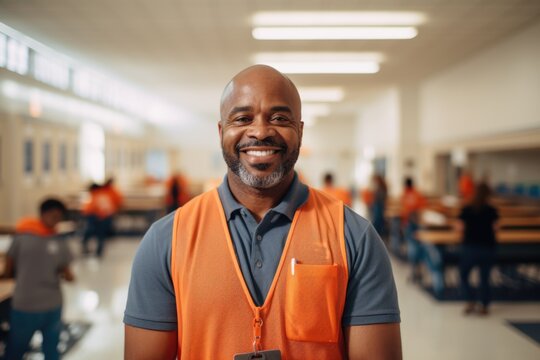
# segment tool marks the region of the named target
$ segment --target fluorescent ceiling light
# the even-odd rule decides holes
[[[424,13],[414,12],[384,11],[331,11],[327,12],[321,11],[309,11],[305,12],[301,11],[277,11],[275,12],[259,12],[254,14],[252,20],[253,26],[330,26],[334,25],[339,26],[357,25],[355,26],[378,25],[410,25],[419,25],[426,21]]]
[[[262,52],[260,53],[256,53],[251,59],[256,63],[291,61],[303,62],[324,61],[371,61],[380,62],[384,61],[384,57],[381,53],[375,52]]]
[[[333,62],[277,62],[266,62],[265,64],[273,67],[283,73],[294,74],[371,74],[379,72],[379,67],[378,63],[365,61],[366,62],[341,62],[337,61]]]
[[[252,30],[252,35],[255,39],[262,40],[374,40],[397,39],[411,39],[417,36],[417,30],[413,27],[257,27]]]
[[[345,93],[341,87],[300,87],[298,89],[302,102],[338,102],[343,100]]]

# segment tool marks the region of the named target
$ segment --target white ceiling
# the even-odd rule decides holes
[[[346,93],[345,104],[333,106],[343,110],[333,117],[351,117],[349,111],[353,111],[367,93],[397,83],[420,79],[459,61],[540,19],[540,0],[280,0],[98,0],[84,1],[62,0],[0,0],[0,21],[15,29],[84,64],[150,91],[187,111],[196,120],[205,119],[214,122],[218,117],[218,101],[222,88],[232,75],[251,64],[250,59],[255,52],[284,51],[365,51],[382,53],[386,60],[382,63],[380,72],[372,75],[292,75],[291,79],[301,86],[344,86]],[[250,17],[254,12],[272,10],[389,10],[417,11],[425,13],[428,21],[418,27],[419,35],[411,40],[350,41],[257,41],[252,38]]]

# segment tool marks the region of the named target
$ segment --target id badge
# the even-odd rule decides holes
[[[234,356],[233,360],[281,360],[281,354],[280,350],[267,350],[265,351],[259,351],[256,356],[254,352],[238,354],[234,355]]]

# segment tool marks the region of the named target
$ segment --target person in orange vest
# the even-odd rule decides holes
[[[166,199],[167,213],[174,211],[179,207],[185,204],[190,198],[188,187],[188,182],[184,176],[179,173],[175,173],[167,180],[166,185],[167,192],[166,193]]]
[[[102,189],[109,197],[113,206],[113,215],[117,213],[119,213],[118,212],[122,206],[123,202],[123,196],[121,192],[119,190],[114,184],[114,179],[113,177],[109,177],[102,186]]]
[[[464,203],[469,203],[473,199],[474,195],[475,188],[475,184],[470,174],[467,170],[463,170],[460,176],[458,185],[459,189],[459,193],[461,197],[464,201]]]
[[[89,241],[92,237],[96,237],[97,241],[97,245],[95,253],[100,259],[103,255],[106,239],[112,232],[113,218],[118,210],[119,203],[117,198],[112,193],[110,188],[93,183],[89,188],[89,199],[83,204],[82,213],[85,218],[85,228],[82,239],[82,250],[83,254],[90,254],[90,250],[88,246]]]
[[[402,227],[407,245],[408,258],[412,265],[412,270],[411,281],[420,281],[421,277],[420,270],[420,265],[424,257],[423,248],[419,241],[416,238],[416,232],[419,228],[420,214],[421,210],[426,206],[426,200],[422,195],[415,187],[412,178],[407,177],[404,182],[404,191],[401,198],[401,213]]]
[[[135,256],[124,318],[125,328],[125,359],[297,359],[337,360],[375,358],[393,360],[401,359],[400,318],[396,290],[385,246],[370,223],[338,200],[300,182],[294,168],[300,152],[303,130],[300,96],[291,80],[273,68],[263,65],[255,65],[240,72],[226,86],[222,96],[218,126],[223,156],[228,169],[221,185],[193,199],[177,210],[154,223],[143,239]]]
[[[327,194],[339,200],[343,201],[344,204],[350,207],[352,204],[350,193],[345,189],[338,187],[334,186],[334,179],[333,174],[329,172],[324,175],[324,184],[321,190]]]
[[[66,207],[59,199],[49,198],[40,203],[40,218],[23,218],[16,224],[15,235],[6,256],[4,278],[15,278],[15,288],[11,302],[10,321],[6,359],[22,359],[24,354],[29,348],[29,343],[36,330],[42,333],[42,349],[46,359],[60,359],[57,347],[61,330],[62,297],[60,284],[60,280],[73,281],[74,276],[69,264],[73,258],[65,239],[58,237],[55,227],[65,217]]]

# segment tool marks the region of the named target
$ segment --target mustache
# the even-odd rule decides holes
[[[266,146],[271,147],[279,147],[282,151],[286,151],[288,146],[284,143],[279,143],[276,141],[272,139],[267,139],[263,140],[254,140],[240,144],[235,145],[235,149],[237,153],[241,151],[243,149],[249,147],[262,147]]]

